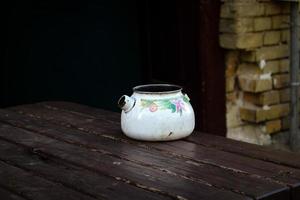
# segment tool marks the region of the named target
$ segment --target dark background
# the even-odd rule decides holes
[[[141,67],[141,47],[139,33],[138,5],[136,0],[82,1],[18,0],[1,7],[3,17],[2,30],[1,59],[1,85],[0,107],[46,100],[62,100],[73,101],[116,110],[116,102],[120,95],[124,93],[130,94],[133,86],[142,83]]]
[[[226,132],[225,115],[225,75],[223,52],[218,43],[220,0],[194,0],[190,1],[176,0],[94,0],[63,0],[59,1],[51,0],[14,0],[5,5],[0,5],[1,13],[1,28],[2,34],[0,48],[0,107],[51,100],[70,101],[111,110],[118,111],[117,101],[122,94],[132,94],[132,87],[140,84],[153,83],[171,83],[183,86],[185,92],[189,94],[196,116],[196,129],[224,136]]]

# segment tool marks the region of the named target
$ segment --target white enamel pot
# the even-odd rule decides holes
[[[142,85],[133,88],[133,93],[131,97],[124,95],[119,99],[118,104],[122,110],[121,119],[121,127],[124,134],[133,139],[148,141],[166,141],[175,140],[189,136],[193,132],[195,124],[195,118],[193,109],[190,103],[190,99],[187,95],[182,93],[182,88],[179,86],[167,84],[151,84],[147,85]]]

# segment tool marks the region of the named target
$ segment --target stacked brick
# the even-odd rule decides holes
[[[267,0],[224,0],[221,8],[220,31],[220,44],[222,48],[226,49],[226,84],[227,106],[227,119],[228,137],[258,144],[269,144],[271,141],[271,134],[277,133],[288,128],[289,103],[289,83],[290,79],[289,72],[289,11],[290,3]]]

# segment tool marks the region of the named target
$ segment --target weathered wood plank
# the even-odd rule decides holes
[[[4,187],[26,198],[33,200],[59,200],[63,199],[74,200],[90,200],[95,199],[88,196],[65,187],[31,174],[21,169],[8,164],[0,160],[0,186]]]
[[[19,146],[15,144],[2,140],[0,140],[0,160],[11,163],[10,164],[31,172],[33,174],[37,174],[42,177],[49,180],[63,185],[94,197],[98,199],[120,199],[124,200],[141,199],[155,200],[164,199],[170,199],[172,198],[148,191],[109,177],[89,171],[81,167],[75,166],[74,165],[62,162],[46,155],[40,155],[29,148]]]
[[[88,117],[92,117],[96,118],[105,119],[109,121],[120,123],[120,112],[113,112],[98,108],[96,108],[80,104],[70,102],[57,101],[53,101],[49,102],[41,102],[36,104],[46,106],[50,108],[55,109],[70,111],[78,114],[85,115]],[[23,106],[22,104],[21,107]]]
[[[265,178],[273,180],[277,180],[285,183],[292,188],[291,195],[291,199],[298,199],[300,196],[299,170],[278,165],[271,163],[267,163],[263,161],[237,155],[233,156],[228,154],[228,152],[218,151],[211,150],[211,148],[202,148],[195,144],[189,142],[183,141],[178,141],[175,143],[162,143],[153,145],[153,147],[169,152],[173,154],[180,154],[186,157],[191,158],[196,161],[203,160],[213,165],[215,164],[222,167],[237,170],[237,172],[248,173],[255,176],[258,175]],[[152,146],[152,144],[149,145]]]
[[[31,148],[34,148],[34,151],[38,151],[61,159],[67,162],[110,176],[149,190],[155,191],[175,198],[198,199],[248,199],[247,197],[230,192],[208,186],[208,185],[198,183],[180,178],[171,174],[159,171],[146,166],[141,166],[132,162],[95,150],[94,152],[74,145],[72,145],[34,133],[17,128],[2,124],[0,125],[0,138]]]
[[[293,172],[297,169],[294,169],[282,166],[272,163],[237,155],[238,154],[215,150],[214,148],[209,148],[192,143],[183,141],[174,141],[176,142],[164,143],[147,143],[147,146],[172,153],[175,153],[179,155],[186,156],[192,159],[198,159],[198,161],[212,162],[212,163],[223,167],[235,169],[238,171],[243,171],[247,173],[254,174],[273,179],[283,181],[291,181],[293,186],[298,186],[299,176],[296,176],[296,180],[293,178],[296,173]],[[130,140],[123,135],[120,131],[120,127],[112,126],[100,120],[100,117],[94,118],[88,118],[87,116],[79,115],[65,111],[50,109],[40,105],[28,105],[19,107],[14,109],[22,113],[26,113],[33,117],[42,118],[50,121],[59,124],[69,127],[73,127],[83,131],[106,137],[113,137],[117,139],[125,140],[131,143],[139,144],[145,147],[146,143],[140,143],[136,141]],[[196,155],[193,151],[197,151]]]
[[[198,132],[193,134],[185,140],[204,146],[216,148],[225,151],[235,153],[242,155],[266,161],[297,168],[300,168],[300,157],[298,153],[293,153],[277,150],[271,147],[261,146],[251,144],[233,140],[218,136],[201,133]],[[105,119],[119,123],[120,119],[119,113],[115,113],[87,106],[74,103],[64,102],[43,102],[39,104],[49,108],[64,110],[76,113],[84,114],[90,117],[101,119],[107,118]]]
[[[192,136],[186,139],[188,141],[193,142],[200,145],[216,148],[225,151],[235,153],[246,156],[274,163],[300,169],[300,158],[299,153],[287,152],[275,149],[271,147],[265,146],[261,146],[229,139],[224,138],[219,136],[215,137],[211,135],[203,133],[199,133]]]
[[[94,150],[105,151],[128,160],[145,165],[154,167],[160,170],[179,175],[183,177],[189,177],[195,180],[203,181],[218,187],[245,194],[256,199],[263,199],[267,193],[271,194],[275,191],[286,190],[287,188],[281,185],[279,185],[274,181],[266,180],[262,178],[254,177],[244,173],[237,172],[233,170],[228,170],[212,165],[198,162],[173,156],[168,153],[155,150],[150,150],[134,145],[122,142],[121,141],[117,143],[113,139],[104,137],[102,138],[92,134],[86,134],[80,131],[68,129],[40,119],[32,118],[8,111],[0,111],[0,120],[4,121],[12,125],[36,132],[66,142]]]
[[[26,199],[20,196],[5,189],[1,188],[0,189],[0,198],[4,200],[26,200]]]
[[[99,124],[103,118],[107,117],[102,114],[98,109],[95,109],[90,107],[73,104],[70,105],[73,105],[68,107],[69,103],[59,102],[54,102],[54,107],[50,101],[51,106],[47,101],[43,106],[49,107],[56,109],[68,111],[72,113],[77,115],[78,114],[82,117],[81,121],[85,121],[83,116],[92,123],[95,118]],[[293,194],[297,194],[298,188],[297,184],[298,178],[294,181],[292,176],[291,178],[289,174],[293,174],[293,170],[284,170],[280,172],[279,170],[279,172],[275,170],[276,174],[271,176],[273,180],[278,178],[282,180],[285,179],[291,182],[294,182],[293,187],[294,187]],[[251,166],[252,165],[243,165],[243,162],[234,163],[237,165],[245,166],[245,168],[241,168],[245,171],[251,173],[256,173],[257,168],[255,164]],[[80,129],[92,133],[99,134],[99,129],[93,130],[91,126],[86,126],[86,121],[84,124],[85,129],[81,127],[83,126],[79,126]],[[265,171],[262,169],[260,172],[266,172],[265,176],[269,177],[272,173],[273,169],[273,167],[269,168],[265,168]],[[117,120],[117,119],[119,115],[118,113],[111,113],[111,115],[115,118],[113,119],[108,119],[111,121]],[[178,150],[185,153],[187,153],[183,151],[185,150],[180,148],[180,145],[177,145],[178,148],[174,147]],[[72,126],[72,123],[66,122],[62,123],[67,126]],[[186,143],[188,147],[193,148],[195,147],[193,146],[195,145]],[[124,137],[117,135],[118,140],[120,138],[124,139]],[[60,107],[62,108],[57,108],[59,103],[61,105],[65,105]],[[57,120],[56,123],[61,123],[61,120]],[[167,148],[161,146],[161,150],[165,149]],[[159,149],[160,149],[160,147],[154,147]],[[220,163],[218,162],[217,164],[222,164],[222,162]],[[72,110],[72,107],[76,109]],[[277,158],[281,160],[281,157]],[[226,141],[227,139],[222,138]],[[190,156],[188,155],[182,155],[185,156]],[[230,162],[229,158],[227,161]],[[253,156],[245,155],[251,157]],[[264,160],[266,159],[258,158]],[[205,147],[203,150],[205,151]],[[229,167],[227,166],[225,165],[225,167]],[[211,156],[212,154],[208,155]],[[263,175],[264,173],[260,174]],[[118,123],[120,122],[115,122]],[[245,143],[240,143],[243,144]],[[192,159],[192,154],[191,157]]]

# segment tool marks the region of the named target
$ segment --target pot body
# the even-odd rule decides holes
[[[180,91],[164,94],[150,93],[144,94],[142,93],[134,92],[130,98],[134,101],[132,108],[126,111],[123,110],[121,116],[121,126],[122,130],[128,137],[139,140],[152,141],[166,141],[180,139],[189,136],[193,132],[195,124],[195,119],[194,112],[187,95],[185,95]]]

